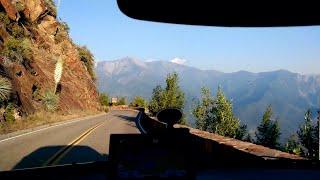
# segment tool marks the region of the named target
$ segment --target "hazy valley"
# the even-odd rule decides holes
[[[98,87],[99,91],[108,93],[112,96],[125,96],[129,101],[135,96],[141,96],[149,100],[154,87],[159,84],[163,85],[167,74],[174,71],[179,74],[180,84],[186,95],[185,112],[189,118],[189,122],[193,123],[193,119],[190,110],[194,104],[194,100],[200,96],[200,90],[202,86],[209,87],[214,95],[219,85],[221,86],[226,95],[233,103],[235,114],[239,117],[242,122],[247,123],[250,131],[254,130],[259,123],[266,107],[271,104],[274,111],[274,118],[279,120],[281,129],[283,134],[282,138],[286,137],[296,130],[299,125],[304,119],[304,113],[309,107],[315,112],[320,103],[320,75],[304,75],[283,70],[269,72],[253,73],[245,71],[241,71],[232,73],[225,73],[213,70],[202,70],[192,67],[166,61],[159,61],[145,62],[127,57],[125,58],[113,61],[103,61],[97,62],[96,71],[98,79]]]

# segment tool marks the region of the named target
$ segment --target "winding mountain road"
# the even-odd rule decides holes
[[[127,110],[114,110],[109,113],[91,117],[63,123],[58,125],[38,130],[13,137],[4,139],[0,139],[0,171],[7,170],[55,165],[97,161],[103,161],[107,159],[109,148],[109,142],[110,134],[133,133],[139,133],[139,131],[136,127],[134,120],[138,112]]]

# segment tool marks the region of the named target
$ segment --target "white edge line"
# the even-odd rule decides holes
[[[0,140],[0,143],[13,139],[23,136],[35,133],[41,131],[52,128],[59,126],[65,125],[68,124],[77,122],[89,119],[91,117],[84,117],[84,119],[77,120],[73,121],[60,124],[54,125],[55,126],[51,126],[44,128],[40,129],[26,133],[21,134],[16,136],[11,137],[6,139]],[[99,116],[98,114],[97,116]]]
[[[138,119],[138,123],[140,127],[144,134],[146,134],[146,132],[142,126],[140,122],[142,112],[141,114],[141,112],[137,115],[139,116]]]

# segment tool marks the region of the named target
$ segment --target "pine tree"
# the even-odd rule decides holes
[[[300,155],[302,150],[301,147],[300,143],[298,142],[298,138],[296,134],[292,134],[289,138],[285,145],[284,150],[284,151],[298,155]]]
[[[178,74],[174,72],[174,73],[168,75],[166,79],[166,88],[164,94],[165,104],[165,108],[174,108],[183,109],[184,105],[184,94],[182,90],[180,88],[178,82],[179,82],[178,75]]]
[[[235,138],[240,140],[244,140],[245,141],[248,137],[248,135],[250,139],[251,138],[249,134],[248,133],[247,126],[246,124],[242,124],[238,127],[240,128],[237,128]]]
[[[153,90],[151,101],[149,103],[148,107],[149,111],[152,115],[156,115],[160,110],[168,108],[174,108],[181,109],[181,111],[184,107],[184,94],[179,85],[179,81],[178,74],[174,72],[175,73],[169,74],[167,75],[166,80],[166,88],[164,89],[160,86],[159,85],[154,89]],[[180,123],[185,123],[183,117]]]
[[[106,93],[101,93],[99,96],[99,101],[102,106],[109,106],[109,95]]]
[[[196,119],[196,124],[197,128],[211,132],[216,133],[220,135],[225,136],[236,138],[242,138],[246,132],[246,125],[240,126],[240,121],[234,116],[231,103],[224,95],[220,87],[219,86],[216,97],[212,97],[209,90],[206,88],[202,88],[202,97],[201,102],[199,102],[193,110],[193,114]]]
[[[209,125],[209,120],[208,118],[209,112],[212,108],[214,104],[214,97],[211,96],[211,93],[209,89],[205,87],[202,87],[201,92],[202,96],[201,101],[198,101],[195,107],[192,112],[193,115],[196,119],[196,128],[202,130],[206,131]]]
[[[303,124],[300,127],[297,133],[299,138],[299,140],[302,145],[305,149],[303,152],[304,156],[308,157],[309,158],[317,159],[319,155],[319,142],[318,127],[318,123],[315,125],[312,124],[312,120],[311,111],[309,108],[305,114],[305,120]]]
[[[272,121],[271,119],[273,114],[271,105],[269,105],[266,110],[263,116],[261,124],[257,127],[256,138],[256,143],[259,144],[272,148],[276,148],[279,147],[279,139],[281,132],[280,134],[280,129],[279,125],[277,121]]]
[[[243,141],[249,142],[252,143],[254,142],[250,134],[251,133],[247,133],[244,138]]]
[[[148,109],[150,113],[154,116],[164,107],[164,103],[165,101],[164,96],[164,92],[163,88],[159,85],[157,86],[153,89],[151,101],[149,102]]]
[[[234,116],[231,102],[227,99],[223,93],[221,88],[219,86],[215,100],[215,104],[212,109],[210,113],[210,118],[212,119],[212,123],[209,124],[209,131],[211,131],[220,135],[225,136],[232,137],[236,137],[236,134],[240,125],[240,121]]]
[[[134,98],[130,104],[130,106],[135,107],[140,107],[144,108],[146,105],[145,99],[144,98],[140,96],[138,96],[134,97]]]

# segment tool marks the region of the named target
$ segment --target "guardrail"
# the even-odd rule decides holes
[[[254,160],[278,160],[282,159],[293,160],[305,160],[305,158],[277,150],[247,142],[242,141],[235,139],[226,137],[192,128],[184,125],[177,124],[173,127],[188,129],[190,134],[190,142],[192,141],[201,149],[201,153],[206,155],[206,157],[219,154],[219,158],[232,160],[237,159],[241,160],[242,158]],[[166,124],[161,122],[154,118],[152,118],[147,115],[142,111],[140,111],[136,119],[137,126],[142,133],[147,134],[151,133],[160,132],[166,128]],[[212,156],[213,159],[216,159],[217,157]]]
[[[177,124],[176,123],[175,128],[188,128],[190,133],[201,138],[212,141],[221,145],[235,149],[242,152],[250,154],[256,156],[265,160],[284,159],[301,160],[305,159],[305,158],[292,154],[273,149],[264,146],[251,143],[242,141],[235,139],[222,136],[197,129],[182,125]]]
[[[164,129],[166,128],[166,124],[159,121],[146,115],[143,111],[140,111],[137,116],[136,119],[136,124],[138,128],[142,134],[150,134],[158,132],[160,132]]]

